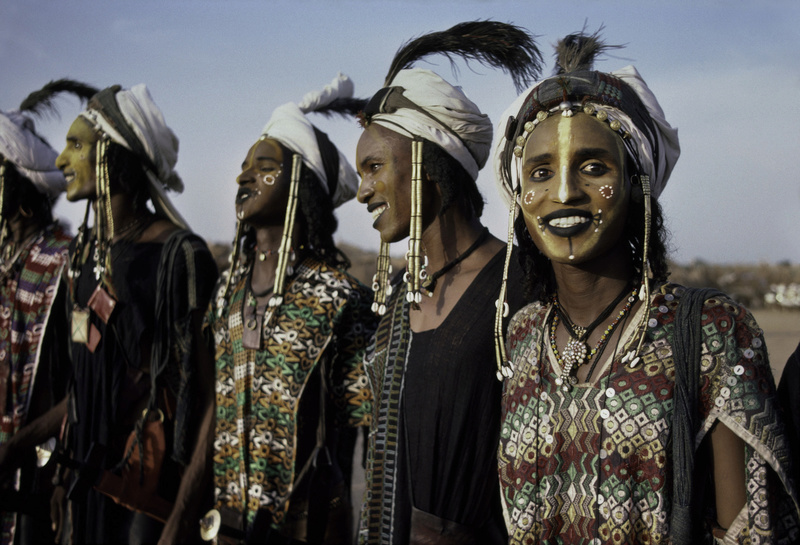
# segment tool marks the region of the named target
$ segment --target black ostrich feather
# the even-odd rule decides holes
[[[46,113],[57,113],[54,103],[54,99],[61,93],[70,93],[76,96],[83,102],[87,101],[99,91],[92,86],[73,80],[65,78],[51,81],[42,88],[29,94],[22,102],[19,109],[32,114],[40,116]]]
[[[369,100],[366,99],[350,97],[351,98],[338,98],[327,104],[312,111],[316,113],[329,117],[336,115],[340,115],[343,117],[353,117],[363,110]]]
[[[460,57],[466,60],[476,60],[485,65],[501,69],[510,75],[518,91],[522,90],[537,78],[541,70],[542,58],[533,38],[527,30],[511,24],[493,21],[472,21],[458,24],[445,31],[434,32],[421,36],[406,43],[397,51],[385,80],[384,86],[389,86],[399,71],[411,67],[413,63],[422,58],[434,54],[442,54],[446,56],[455,70],[455,57]]]
[[[584,31],[568,35],[558,42],[556,46],[556,65],[554,71],[556,75],[573,72],[593,70],[594,63],[605,51],[622,48],[622,45],[608,45],[602,42],[601,34],[603,27],[601,26],[594,34],[588,34]]]

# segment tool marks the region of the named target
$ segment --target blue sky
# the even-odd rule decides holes
[[[209,240],[228,242],[233,237],[235,181],[239,165],[274,108],[323,86],[340,70],[354,78],[357,95],[369,96],[380,87],[394,52],[407,39],[466,20],[489,18],[519,24],[536,35],[547,62],[546,75],[552,67],[552,44],[568,32],[604,25],[606,42],[627,45],[597,65],[608,71],[633,63],[657,95],[670,123],[678,127],[683,154],[661,199],[672,235],[673,257],[684,264],[698,258],[710,262],[800,262],[800,180],[795,169],[800,151],[800,4],[796,0],[663,2],[626,0],[540,2],[535,0],[515,2],[486,0],[381,2],[358,0],[169,0],[105,1],[5,0],[0,4],[0,110],[15,108],[28,93],[55,78],[72,77],[98,86],[147,84],[181,142],[177,168],[187,188],[175,201],[194,229]],[[426,65],[463,89],[495,122],[516,94],[509,77],[497,71],[461,64],[455,76],[446,60],[435,57]],[[337,240],[376,249],[379,241],[364,206],[354,202],[341,206]],[[502,239],[507,216],[495,192],[491,168],[486,167],[478,182],[488,202],[484,220]],[[313,119],[353,161],[360,130],[353,121]],[[61,99],[61,116],[37,124],[56,149],[62,150],[66,129],[80,110],[76,100]],[[56,212],[76,227],[82,216],[83,205],[60,202]]]

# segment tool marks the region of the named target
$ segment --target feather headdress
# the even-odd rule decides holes
[[[40,89],[29,94],[22,102],[19,108],[20,111],[30,113],[39,116],[49,113],[58,114],[54,104],[54,100],[60,93],[69,93],[79,98],[82,102],[86,102],[94,95],[98,92],[97,88],[75,80],[63,78],[56,80],[52,80]]]
[[[531,35],[523,29],[511,24],[492,21],[472,21],[458,24],[446,30],[427,34],[412,40],[401,46],[395,55],[385,80],[384,86],[390,85],[401,70],[409,68],[417,61],[429,55],[440,54],[446,56],[455,70],[455,57],[476,61],[488,66],[501,69],[510,75],[518,91],[522,90],[537,77],[541,69],[542,57]]]

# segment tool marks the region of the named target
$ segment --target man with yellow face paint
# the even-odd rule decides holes
[[[87,200],[86,218],[70,249],[68,272],[69,346],[74,375],[66,400],[32,424],[44,429],[58,429],[67,415],[61,436],[65,455],[81,468],[62,477],[71,488],[66,518],[58,511],[54,523],[64,527],[64,540],[74,543],[144,543],[158,540],[184,473],[200,424],[192,412],[213,397],[213,359],[201,339],[201,324],[217,275],[216,266],[204,242],[190,231],[165,194],[166,189],[182,190],[182,183],[175,170],[178,142],[143,84],[129,90],[114,86],[98,92],[68,130],[66,147],[55,162],[67,180],[66,193],[69,201]],[[194,499],[201,500],[203,474],[185,474],[186,481],[198,486]],[[88,227],[89,212],[94,211],[94,226]],[[197,530],[194,524],[185,524],[182,530]],[[181,539],[191,539],[192,535],[184,532]]]
[[[790,461],[762,333],[748,311],[718,291],[688,289],[665,281],[668,275],[662,215],[658,200],[679,155],[677,131],[668,124],[654,95],[632,66],[610,74],[591,70],[594,57],[606,48],[596,35],[567,36],[557,47],[557,74],[527,89],[507,111],[504,137],[497,145],[495,168],[515,225],[526,287],[534,302],[518,312],[509,324],[507,350],[501,351],[504,381],[500,442],[498,454],[500,480],[510,543],[552,542],[576,544],[627,543],[796,543],[800,533],[800,513],[796,493],[788,478]]]

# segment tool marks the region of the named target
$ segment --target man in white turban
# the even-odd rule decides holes
[[[52,206],[66,185],[63,174],[54,166],[57,153],[36,131],[31,116],[47,108],[55,94],[67,91],[86,99],[97,90],[69,80],[53,81],[23,101],[20,109],[0,113],[0,450],[0,474],[8,478],[0,497],[0,544],[53,541],[49,518],[50,493],[49,477],[35,468],[37,458],[33,442],[26,442],[27,425],[64,396],[69,373],[68,357],[65,345],[58,339],[68,333],[63,290],[58,290],[61,273],[65,265],[70,237],[53,217]]]
[[[504,246],[480,222],[484,202],[475,182],[490,153],[492,121],[460,90],[429,70],[408,68],[417,58],[432,52],[462,56],[508,70],[518,84],[536,74],[539,55],[529,34],[515,26],[492,22],[473,22],[420,37],[398,51],[383,88],[371,100],[363,115],[364,130],[357,147],[357,167],[362,179],[358,197],[372,215],[373,227],[381,233],[382,245],[374,286],[374,310],[382,317],[374,342],[367,350],[367,370],[375,400],[367,463],[367,493],[359,528],[359,543],[432,543],[497,544],[507,541],[499,503],[496,469],[500,387],[494,383],[493,315],[505,256]],[[389,282],[388,244],[409,238],[406,273]],[[514,290],[510,299],[512,309],[522,305]]]
[[[206,243],[192,233],[166,196],[165,189],[182,190],[182,184],[174,169],[179,144],[144,84],[127,90],[115,85],[94,95],[66,134],[67,145],[55,162],[66,178],[66,198],[71,201],[87,200],[87,216],[71,248],[68,271],[69,346],[74,378],[65,402],[42,418],[46,424],[57,424],[68,414],[63,443],[67,456],[87,465],[69,476],[73,483],[88,484],[88,492],[78,493],[82,486],[74,486],[70,495],[69,520],[64,521],[74,543],[137,543],[157,541],[167,518],[188,462],[200,422],[191,413],[213,396],[213,360],[202,342],[201,325],[218,273]],[[96,488],[91,488],[93,474],[102,477]],[[94,225],[88,229],[89,212],[94,210]]]
[[[320,91],[307,93],[300,102],[279,106],[242,160],[234,205],[238,226],[230,268],[220,281],[206,321],[215,340],[216,408],[212,401],[204,414],[210,428],[211,449],[199,444],[192,463],[203,463],[213,451],[214,510],[204,519],[203,532],[209,540],[216,532],[271,544],[275,533],[305,543],[352,544],[352,520],[346,475],[351,467],[355,428],[369,424],[370,397],[363,371],[364,351],[375,325],[369,289],[345,271],[350,262],[336,247],[332,238],[337,226],[334,208],[355,196],[358,180],[354,169],[328,137],[311,123],[312,113],[353,115],[362,109],[366,101],[353,98],[353,82],[341,73]]]

